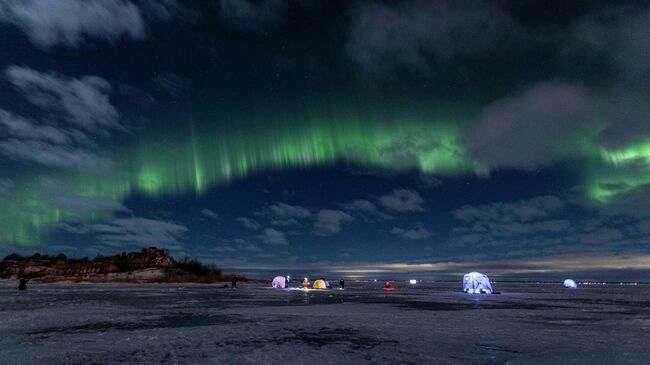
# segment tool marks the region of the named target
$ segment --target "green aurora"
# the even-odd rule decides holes
[[[646,140],[617,150],[600,149],[600,155],[602,164],[590,167],[588,176],[585,182],[587,186],[589,196],[594,199],[600,202],[605,203],[620,194],[626,193],[644,185],[650,184],[650,140]]]
[[[51,177],[62,184],[63,193],[81,200],[122,201],[135,194],[153,198],[186,194],[199,195],[226,182],[261,172],[332,165],[341,162],[359,166],[376,168],[394,172],[410,170],[444,177],[465,174],[488,176],[491,168],[470,156],[463,140],[463,133],[476,111],[469,107],[464,113],[444,113],[421,107],[381,118],[359,112],[279,114],[272,123],[259,114],[254,117],[240,117],[236,127],[217,128],[224,123],[207,123],[202,119],[219,118],[206,115],[196,119],[185,115],[184,128],[162,128],[139,138],[136,144],[119,147],[109,157],[116,163],[111,170],[89,173],[52,171]],[[25,173],[17,181],[13,192],[0,197],[0,204],[4,207],[0,222],[0,240],[24,245],[32,245],[45,241],[52,227],[61,222],[100,222],[111,218],[115,210],[107,203],[106,207],[88,211],[74,204],[65,203],[52,196],[51,189],[43,188],[44,180],[35,173]],[[603,204],[617,195],[650,182],[650,171],[629,169],[640,161],[650,165],[650,141],[618,150],[608,150],[577,134],[573,150],[569,148],[562,154],[583,162],[582,181],[587,196]],[[177,135],[169,135],[172,129]]]
[[[147,136],[134,147],[125,146],[111,156],[116,165],[112,171],[93,173],[53,173],[54,178],[70,189],[67,193],[86,199],[107,199],[121,201],[135,193],[153,198],[172,195],[189,194],[199,195],[225,182],[246,177],[255,172],[329,165],[341,162],[396,171],[410,169],[443,175],[463,173],[479,173],[486,169],[468,158],[460,140],[459,123],[424,114],[403,119],[398,123],[371,123],[358,115],[329,118],[317,118],[306,116],[301,123],[277,122],[273,128],[268,125],[262,134],[255,125],[265,121],[252,122],[247,126],[234,130],[197,129],[193,122],[187,123],[186,134],[172,138],[162,130]],[[110,212],[97,211],[80,213],[73,207],[61,206],[42,186],[43,180],[27,173],[17,185],[15,191],[0,198],[8,213],[0,224],[0,239],[27,245],[42,240],[53,225],[60,222],[94,222],[110,217]]]

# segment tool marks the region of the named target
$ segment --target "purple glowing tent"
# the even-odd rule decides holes
[[[465,275],[463,279],[463,288],[464,292],[468,293],[477,294],[492,294],[492,287],[490,282],[488,276],[477,272],[472,272]]]
[[[273,279],[272,283],[272,287],[275,288],[285,288],[286,286],[286,278],[283,276],[277,276]]]

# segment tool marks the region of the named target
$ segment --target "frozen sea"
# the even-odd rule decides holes
[[[650,364],[650,285],[624,286],[615,285],[583,286],[576,290],[563,289],[560,284],[495,283],[500,295],[470,295],[459,292],[460,283],[393,283],[397,290],[388,293],[382,290],[382,283],[346,283],[346,290],[283,291],[252,284],[241,284],[237,290],[221,289],[216,285],[180,284],[30,284],[27,292],[18,292],[14,281],[0,283],[0,364],[101,364],[106,363],[173,364],[356,364],[362,363],[393,364]]]

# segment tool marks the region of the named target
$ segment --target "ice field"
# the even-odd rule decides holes
[[[97,364],[106,363],[185,364],[356,364],[360,363],[423,364],[650,364],[650,285],[626,286],[613,285],[583,286],[575,290],[564,289],[561,284],[494,283],[494,289],[501,291],[501,295],[472,295],[461,293],[461,283],[418,283],[394,282],[395,292],[383,292],[381,283],[346,283],[346,290],[292,291],[266,288],[255,284],[241,284],[237,290],[221,289],[216,285],[146,284],[30,284],[27,292],[18,292],[14,281],[0,283],[0,364]]]

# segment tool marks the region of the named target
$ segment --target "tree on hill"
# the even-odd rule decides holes
[[[197,276],[208,276],[210,275],[221,276],[221,270],[216,268],[214,265],[210,264],[207,265],[195,259],[191,259],[186,257],[181,260],[177,262],[177,266],[181,269]]]
[[[3,260],[4,261],[22,261],[23,259],[24,258],[20,255],[16,253],[13,253],[9,255],[4,257]]]

